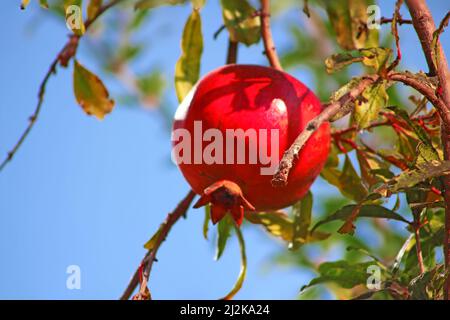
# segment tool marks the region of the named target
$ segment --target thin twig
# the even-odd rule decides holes
[[[276,69],[282,70],[282,67],[278,57],[272,35],[270,25],[270,0],[261,0],[261,11],[260,15],[261,23],[261,35],[263,40],[265,51],[267,57],[271,66]]]
[[[400,16],[397,20],[397,21],[399,25],[406,24],[412,24],[412,20],[408,19],[404,19]],[[388,24],[392,23],[393,19],[394,18],[390,18],[382,17],[380,19],[380,24]]]
[[[37,120],[41,110],[44,99],[46,86],[52,75],[55,74],[58,64],[66,67],[69,61],[76,53],[80,36],[74,34],[70,36],[68,41],[59,52],[54,60],[52,61],[48,70],[40,84],[38,94],[38,101],[34,111],[29,118],[29,122],[27,126],[12,149],[7,154],[6,158],[0,163],[0,172],[4,169],[7,164],[11,161],[33,128]],[[124,0],[112,0],[111,2],[105,5],[98,10],[95,16],[88,20],[84,23],[86,31],[105,11]]]
[[[370,75],[362,78],[360,82],[353,88],[339,99],[325,106],[322,112],[308,123],[303,131],[299,135],[289,148],[284,154],[282,159],[279,164],[278,168],[272,180],[272,184],[275,186],[283,186],[287,184],[289,172],[293,165],[294,160],[296,159],[300,151],[315,131],[325,122],[329,120],[339,112],[346,113],[345,111],[350,111],[353,107],[353,103],[364,90],[366,88],[380,78],[378,75]]]
[[[162,243],[165,239],[173,226],[181,217],[185,215],[190,206],[190,205],[196,194],[191,190],[181,202],[177,206],[173,212],[168,214],[165,221],[158,232],[158,236],[152,249],[147,252],[142,261],[141,266],[135,272],[120,299],[123,300],[128,300],[138,285],[140,276],[140,270],[142,270],[142,280],[139,291],[135,298],[139,300],[139,296],[146,295],[147,293],[147,286],[152,266],[156,259],[156,255]]]

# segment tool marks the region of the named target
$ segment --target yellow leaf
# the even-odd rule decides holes
[[[22,0],[20,8],[22,9],[20,10],[24,10],[28,5],[30,1],[31,0]]]
[[[175,66],[175,87],[178,99],[179,99],[180,103],[198,80],[200,72],[200,61],[203,50],[203,46],[202,27],[200,14],[197,10],[193,10],[184,27],[181,45],[182,51],[181,55]]]
[[[99,119],[103,119],[105,115],[111,112],[114,106],[114,101],[110,99],[108,91],[100,79],[94,74],[85,68],[75,59],[74,74],[73,72],[74,91],[76,99],[79,104],[88,115],[94,115]]]

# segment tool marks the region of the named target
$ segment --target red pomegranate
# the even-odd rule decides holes
[[[211,202],[211,219],[215,224],[229,212],[238,226],[242,223],[244,211],[259,211],[276,210],[292,205],[305,195],[324,165],[328,155],[330,144],[330,131],[328,123],[324,123],[312,136],[300,152],[299,156],[290,173],[287,185],[283,187],[273,187],[271,183],[272,176],[284,152],[306,126],[307,122],[319,114],[323,108],[314,93],[299,81],[288,74],[275,69],[261,66],[236,64],[222,67],[211,72],[199,81],[180,105],[176,113],[172,135],[173,149],[173,157],[191,187],[201,197],[194,207],[199,207]]]

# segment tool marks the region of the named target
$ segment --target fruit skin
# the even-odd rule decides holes
[[[197,85],[191,100],[187,99],[182,103],[177,111],[173,129],[185,128],[194,136],[194,121],[201,121],[203,132],[210,128],[219,129],[225,138],[225,129],[279,129],[279,159],[305,127],[307,123],[321,112],[322,106],[312,91],[299,81],[288,74],[271,68],[254,65],[242,65],[234,64],[219,68],[206,75]],[[260,169],[269,165],[248,164],[248,155],[246,164],[209,164],[180,163],[179,167],[188,182],[197,194],[204,194],[204,190],[218,181],[227,180],[234,182],[240,187],[245,198],[254,206],[256,211],[276,210],[292,205],[305,195],[325,164],[330,149],[330,129],[328,123],[324,123],[311,137],[303,147],[290,173],[287,186],[274,188],[271,183],[272,175],[261,175]],[[271,149],[270,132],[267,141],[267,149]],[[192,154],[195,150],[193,139],[191,139]],[[203,141],[203,149],[210,143]],[[246,141],[246,150],[248,153],[248,141]],[[174,141],[174,146],[179,141]]]

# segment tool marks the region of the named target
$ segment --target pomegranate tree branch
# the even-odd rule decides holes
[[[445,160],[450,160],[450,78],[447,61],[438,39],[435,39],[437,45],[433,46],[436,27],[430,11],[424,0],[405,0],[410,12],[413,24],[421,44],[431,75],[436,75],[438,79],[438,89],[436,94],[443,104],[439,106],[435,105],[438,110],[442,120],[441,131],[441,137]],[[446,270],[450,270],[450,176],[445,176],[440,179],[442,179],[444,190],[443,194],[446,205],[445,220],[444,254]],[[450,299],[450,276],[447,276],[446,283],[444,286],[444,299]]]
[[[6,158],[0,163],[0,172],[4,169],[7,164],[11,161],[33,128],[37,120],[41,110],[44,99],[46,87],[51,76],[56,73],[57,66],[59,65],[66,67],[71,58],[75,55],[79,43],[80,35],[72,34],[67,42],[59,52],[56,57],[51,63],[49,68],[39,86],[38,96],[38,100],[35,108],[28,120],[29,121],[27,126],[11,150],[7,154]],[[114,0],[102,6],[92,18],[87,20],[84,24],[87,31],[92,24],[106,11],[120,2],[125,0]]]
[[[380,78],[378,75],[369,75],[362,78],[360,82],[355,87],[350,90],[339,99],[326,105],[321,113],[313,119],[309,121],[305,128],[296,139],[284,154],[276,172],[272,180],[272,184],[275,186],[283,186],[287,184],[290,169],[292,168],[294,161],[305,144],[312,135],[324,122],[328,121],[336,115],[337,113],[344,114],[348,113],[353,107],[352,101],[353,103],[367,87],[372,84]]]
[[[133,298],[139,300],[144,296],[148,294],[147,284],[148,284],[150,274],[153,264],[156,260],[156,255],[162,243],[166,238],[171,229],[180,218],[186,214],[196,194],[191,190],[177,206],[174,211],[168,214],[165,221],[161,226],[157,233],[157,237],[151,250],[148,251],[144,257],[139,268],[135,272],[120,299],[123,300],[128,300],[140,282],[141,275],[142,277],[139,293]]]
[[[270,65],[274,68],[279,70],[283,70],[277,54],[270,27],[270,0],[261,0],[261,10],[260,14],[261,28],[261,35],[262,37],[266,55],[269,61]]]

